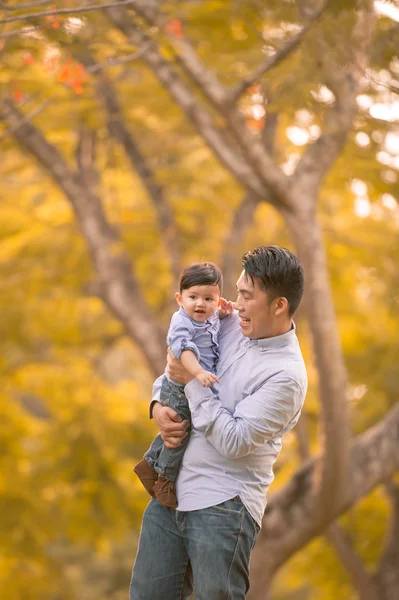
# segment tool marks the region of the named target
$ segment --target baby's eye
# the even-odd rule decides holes
[[[208,297],[207,299],[206,297],[206,301],[213,301],[213,298]]]
[[[190,295],[189,298],[194,300],[196,297],[194,295]]]

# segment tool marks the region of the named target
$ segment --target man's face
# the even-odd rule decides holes
[[[243,270],[237,282],[237,291],[238,295],[236,305],[240,318],[240,325],[244,336],[254,339],[259,339],[271,337],[276,335],[276,328],[278,319],[275,313],[276,309],[276,301],[270,302],[267,292],[261,289],[257,278],[254,278],[254,284]]]

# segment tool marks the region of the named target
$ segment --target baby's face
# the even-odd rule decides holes
[[[219,306],[220,298],[220,290],[218,285],[196,285],[182,291],[182,294],[176,294],[176,299],[178,303],[185,311],[188,316],[199,323],[205,322],[209,318],[215,313]]]

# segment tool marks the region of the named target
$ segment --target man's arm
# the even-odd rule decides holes
[[[231,458],[239,458],[251,453],[257,448],[262,446],[268,441],[285,430],[288,425],[293,426],[299,417],[305,394],[300,385],[293,379],[280,374],[270,379],[260,388],[237,404],[234,414],[230,413],[222,404],[220,399],[214,396],[211,390],[202,388],[195,379],[184,388],[188,399],[194,428],[204,433],[207,439],[223,456]]]
[[[187,420],[182,421],[181,417],[171,407],[163,406],[158,402],[156,402],[153,407],[153,417],[160,431],[161,436],[166,447],[171,448],[176,448],[180,445],[182,441],[187,435],[187,429],[191,423]]]

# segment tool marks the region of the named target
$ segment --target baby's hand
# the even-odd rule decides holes
[[[234,303],[223,298],[220,298],[219,311],[219,318],[222,319],[232,314],[232,313],[235,309],[235,305]]]
[[[196,375],[196,379],[200,382],[203,387],[210,387],[214,384],[212,383],[218,382],[219,384],[219,380],[216,375],[210,372],[204,370],[202,371]]]

